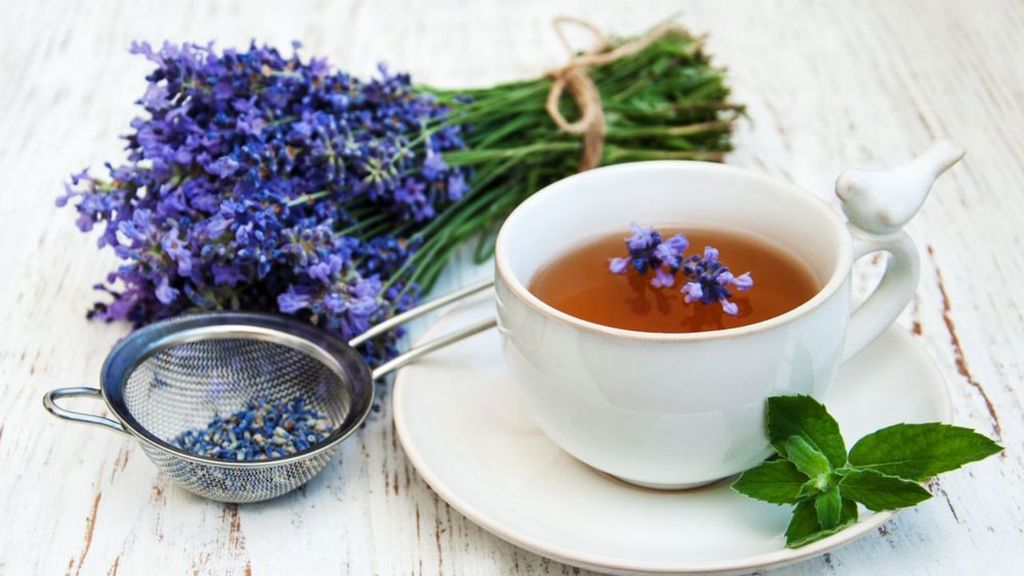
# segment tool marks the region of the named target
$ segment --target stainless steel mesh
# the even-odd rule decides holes
[[[351,406],[350,388],[342,382],[339,375],[318,359],[282,344],[241,338],[228,338],[189,342],[167,348],[145,359],[131,371],[123,388],[124,407],[140,426],[170,447],[174,437],[187,429],[204,427],[215,415],[227,415],[242,409],[253,398],[264,397],[272,402],[286,401],[301,395],[308,405],[326,415],[333,431],[341,426]],[[185,460],[167,449],[143,444],[144,452],[167,474],[184,487],[200,495],[222,501],[247,502],[272,498],[300,486],[320,471],[334,453],[333,448],[313,457],[288,463],[276,464],[272,460],[263,466],[235,468]]]
[[[297,326],[285,320],[255,315],[242,316],[235,324],[225,323],[224,315],[191,318],[143,329],[139,337],[126,340],[112,354],[104,370],[104,396],[125,427],[139,438],[148,458],[180,485],[203,497],[230,502],[255,502],[275,497],[299,487],[322,470],[336,450],[339,442],[358,426],[372,402],[372,383],[366,363],[348,346],[306,326]],[[298,396],[327,417],[332,431],[323,442],[291,456],[260,461],[233,462],[190,455],[173,445],[173,438],[188,429],[203,428],[217,415],[226,416],[243,409],[251,400],[262,397],[272,402],[287,402]]]
[[[288,463],[274,464],[272,460],[260,466],[247,468],[233,468],[207,463],[199,463],[183,459],[169,451],[142,444],[142,448],[149,458],[165,473],[182,487],[200,496],[218,501],[243,503],[267,500],[287,493],[303,485],[321,471],[336,451],[336,446],[309,458]]]
[[[281,344],[247,339],[231,338],[204,340],[176,345],[148,357],[132,370],[123,389],[124,403],[130,414],[149,432],[168,443],[185,429],[204,427],[216,414],[227,415],[242,409],[251,399],[263,397],[272,402],[289,400],[302,395],[307,406],[327,415],[334,429],[340,426],[351,405],[349,390],[340,380],[340,376],[316,358]]]

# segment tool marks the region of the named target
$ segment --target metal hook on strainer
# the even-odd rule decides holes
[[[106,427],[135,438],[150,459],[181,486],[201,496],[224,502],[254,502],[274,498],[301,486],[323,469],[341,442],[357,429],[372,409],[375,380],[423,355],[495,326],[493,317],[417,346],[372,370],[354,347],[423,314],[491,287],[494,281],[486,281],[461,289],[388,319],[347,343],[327,332],[299,320],[281,316],[244,312],[217,312],[182,316],[156,323],[133,332],[115,346],[102,367],[100,388],[62,388],[49,391],[43,398],[44,407],[58,418]],[[259,395],[273,401],[286,401],[298,395],[306,398],[306,405],[325,415],[333,430],[324,441],[288,456],[255,461],[232,461],[193,455],[175,446],[171,440],[184,430],[203,427],[214,414],[230,414]],[[113,419],[60,408],[57,402],[65,397],[102,397]]]

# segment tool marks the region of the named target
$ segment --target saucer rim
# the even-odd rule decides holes
[[[480,512],[450,489],[436,476],[417,450],[411,449],[405,420],[399,407],[405,399],[404,370],[396,376],[392,391],[392,414],[397,436],[404,452],[418,474],[437,495],[458,512],[497,538],[544,557],[570,565],[605,572],[611,571],[622,574],[732,574],[780,567],[808,559],[849,544],[892,519],[899,511],[876,512],[838,533],[795,549],[785,548],[768,553],[746,556],[736,559],[680,563],[676,562],[624,562],[619,558],[588,553],[579,553],[523,533]],[[916,348],[927,360],[928,369],[934,374],[930,380],[941,384],[933,387],[940,402],[940,422],[949,424],[953,422],[954,411],[948,385],[926,348],[901,327],[893,324],[883,334],[891,332]],[[444,315],[435,324],[442,321],[450,315]]]

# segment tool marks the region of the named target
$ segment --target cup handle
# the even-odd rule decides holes
[[[61,419],[104,427],[126,435],[130,435],[120,422],[105,417],[68,410],[58,405],[57,400],[68,397],[79,397],[102,398],[100,390],[88,387],[57,388],[46,393],[43,398],[44,408],[53,415]]]
[[[851,224],[849,228],[853,242],[853,253],[854,261],[874,252],[883,251],[890,255],[883,277],[871,295],[851,314],[842,356],[844,362],[865,348],[878,337],[891,325],[914,296],[920,275],[920,262],[916,246],[904,231],[895,236],[883,238],[868,236]]]
[[[872,170],[850,169],[841,174],[836,183],[836,193],[849,220],[848,228],[853,242],[854,261],[870,253],[882,251],[890,254],[882,280],[865,302],[852,313],[842,355],[843,362],[857,354],[884,332],[914,296],[920,273],[920,264],[916,248],[902,228],[918,212],[936,179],[964,156],[964,149],[948,141],[939,140],[910,162],[888,170]]]

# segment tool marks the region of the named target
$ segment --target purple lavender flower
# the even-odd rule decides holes
[[[442,157],[438,154],[433,153],[429,153],[423,163],[422,170],[424,177],[430,180],[434,180],[443,175],[447,167]]]
[[[728,279],[728,283],[740,291],[746,291],[753,287],[753,280],[748,271],[739,276],[733,277],[730,272],[730,278]]]
[[[312,302],[312,298],[310,294],[300,293],[296,287],[292,285],[284,292],[277,296],[277,302],[279,310],[286,314],[293,314],[310,306]]]
[[[403,267],[416,243],[381,231],[388,228],[407,237],[469,191],[469,171],[444,162],[444,153],[465,148],[459,125],[442,125],[451,111],[431,96],[413,89],[409,76],[382,70],[367,82],[329,68],[323,59],[303,60],[268,47],[215,51],[212,46],[134,43],[130,50],[154,63],[148,86],[138,102],[144,112],[131,122],[125,162],[107,165],[106,179],[81,172],[73,175],[57,205],[72,204],[78,213],[77,225],[84,231],[100,227],[99,246],[109,245],[123,262],[102,288],[114,301],[95,305],[93,317],[143,324],[189,310],[256,309],[299,315],[348,339],[380,320],[415,303],[416,287],[405,285]],[[368,359],[380,360],[395,353],[395,335],[363,349]],[[374,218],[387,227],[365,225]]]
[[[214,284],[218,286],[223,285],[233,286],[246,281],[248,277],[239,265],[227,264],[222,264],[218,262],[214,262],[211,267],[213,276]]]
[[[626,239],[627,246],[631,252],[652,249],[661,241],[661,234],[651,228],[643,227],[634,222],[629,225],[633,234]]]
[[[753,285],[753,280],[748,272],[736,278],[732,273],[719,259],[719,251],[713,247],[707,245],[702,256],[692,255],[683,263],[682,270],[692,280],[683,288],[684,300],[689,302],[698,300],[704,304],[719,303],[726,314],[733,315],[738,314],[738,306],[728,299],[733,295],[729,289],[730,285],[741,291],[749,290]]]
[[[469,191],[469,187],[466,181],[464,174],[456,172],[449,175],[447,181],[447,190],[448,200],[453,202],[460,199]]]
[[[703,296],[703,290],[700,282],[695,282],[691,281],[686,283],[685,283],[681,291],[683,293],[685,302],[690,303],[701,300]]]
[[[657,257],[656,252],[661,242],[661,234],[651,228],[642,227],[635,223],[631,223],[632,235],[625,240],[629,253],[629,262],[639,273],[644,274],[650,269],[654,269],[660,266],[661,261]]]
[[[609,262],[609,270],[615,274],[625,274],[630,264],[641,274],[645,274],[649,270],[653,270],[654,274],[650,282],[655,288],[671,287],[675,282],[675,276],[678,271],[683,251],[688,247],[688,241],[683,234],[678,234],[664,241],[661,234],[651,228],[643,227],[635,223],[630,224],[633,234],[626,239],[629,257],[612,258]]]
[[[702,255],[683,256],[689,242],[682,233],[663,241],[660,234],[651,228],[642,227],[634,223],[630,225],[633,233],[626,241],[629,256],[612,258],[609,262],[609,270],[615,274],[625,274],[630,264],[641,276],[650,270],[655,271],[649,283],[656,289],[674,286],[676,274],[681,272],[686,280],[680,290],[686,303],[699,302],[706,304],[719,303],[726,314],[735,315],[739,313],[739,307],[729,299],[732,295],[730,287],[742,292],[752,288],[753,280],[748,272],[736,277],[720,260],[718,250],[710,246],[706,246]]]
[[[684,234],[678,234],[660,243],[656,248],[654,254],[662,263],[673,269],[678,269],[682,255],[689,243]]]
[[[610,260],[609,265],[610,271],[614,274],[624,274],[627,270],[631,260],[629,257],[615,257]]]
[[[159,301],[165,304],[171,304],[178,296],[180,292],[176,289],[170,287],[168,280],[165,276],[159,282],[156,289],[155,294]]]

